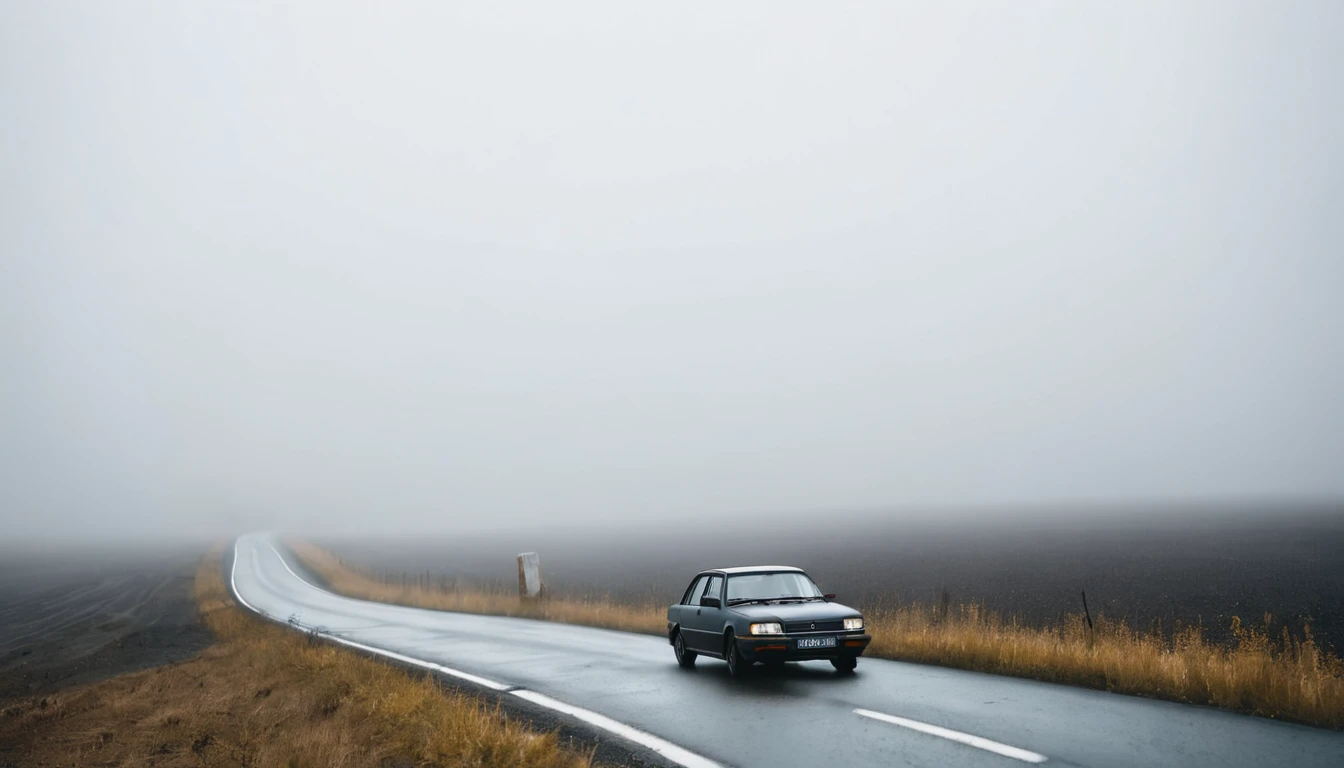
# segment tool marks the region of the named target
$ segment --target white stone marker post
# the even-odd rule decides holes
[[[543,587],[539,555],[533,551],[517,555],[518,569],[519,589],[520,599],[538,599],[543,594]]]

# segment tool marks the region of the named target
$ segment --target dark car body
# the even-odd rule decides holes
[[[678,603],[668,607],[668,637],[682,666],[691,666],[699,654],[728,660],[733,674],[741,675],[754,663],[775,664],[792,661],[829,660],[841,671],[851,671],[872,638],[862,628],[860,612],[823,596],[803,570],[789,566],[754,566],[705,570],[696,575]],[[800,599],[758,599],[748,602],[730,599],[732,579],[740,577],[758,578],[774,574],[785,574],[797,584],[800,575],[816,593]],[[753,635],[752,624],[780,624],[779,631]],[[860,619],[860,629],[845,629],[845,619]]]

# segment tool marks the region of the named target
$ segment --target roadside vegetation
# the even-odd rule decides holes
[[[932,608],[918,604],[865,610],[874,638],[868,653],[877,656],[1043,680],[1189,703],[1212,705],[1245,713],[1337,729],[1344,728],[1344,662],[1316,645],[1307,626],[1297,638],[1282,626],[1276,634],[1267,615],[1258,628],[1233,619],[1233,642],[1226,647],[1207,641],[1198,626],[1179,628],[1170,638],[1157,628],[1144,632],[1099,616],[1090,630],[1084,615],[1072,614],[1055,626],[1025,626],[971,604]]]
[[[658,635],[666,635],[666,606],[626,604],[604,599],[575,599],[553,596],[540,600],[521,600],[516,591],[494,590],[481,587],[439,583],[409,577],[394,581],[384,580],[385,576],[342,561],[327,551],[306,541],[291,539],[285,543],[307,568],[324,580],[331,589],[341,594],[368,600],[448,611],[521,617]]]
[[[1099,616],[1090,624],[1082,614],[1068,615],[1057,625],[1029,626],[972,605],[945,604],[934,606],[915,604],[862,607],[873,641],[866,655],[1042,680],[1188,703],[1212,705],[1249,714],[1344,730],[1344,661],[1314,643],[1309,626],[1294,635],[1265,616],[1254,626],[1234,617],[1231,643],[1224,645],[1207,640],[1198,626],[1181,627],[1169,635],[1157,627],[1142,631]],[[292,552],[333,590],[351,597],[443,610],[525,617],[660,635],[666,633],[666,606],[625,604],[602,600],[578,600],[553,596],[543,600],[521,600],[516,593],[403,577],[397,581],[345,562],[307,541],[289,541]]]
[[[304,635],[257,619],[235,606],[223,583],[220,550],[201,561],[194,586],[203,619],[219,641],[190,661],[121,676],[70,692],[6,705],[0,713],[0,742],[20,765],[220,766],[323,766],[452,765],[485,768],[578,768],[590,765],[590,756],[563,749],[555,734],[538,734],[474,697],[446,692],[431,678],[415,675],[327,644],[310,642]]]

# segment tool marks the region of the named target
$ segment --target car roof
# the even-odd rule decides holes
[[[708,569],[704,572],[717,572],[727,574],[735,574],[759,572],[803,572],[801,568],[791,566],[775,565],[763,565],[759,566],[744,566]]]

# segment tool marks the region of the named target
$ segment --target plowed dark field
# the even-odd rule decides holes
[[[212,642],[212,636],[199,620],[191,590],[196,563],[205,547],[172,554],[152,553],[112,556],[107,553],[59,552],[6,553],[0,564],[0,699],[43,694],[68,685],[79,684],[192,657]]]
[[[1001,613],[1039,624],[1082,609],[1081,594],[1085,589],[1091,611],[1146,629],[1158,621],[1166,632],[1179,624],[1203,624],[1210,638],[1226,641],[1232,615],[1259,625],[1266,613],[1298,634],[1308,624],[1319,643],[1344,651],[1344,509],[1317,508],[1280,514],[1145,511],[1121,523],[1079,523],[1060,518],[976,523],[964,520],[912,525],[847,514],[787,515],[747,522],[698,523],[654,529],[622,524],[584,530],[519,530],[507,536],[467,535],[412,539],[319,540],[351,563],[370,567],[390,578],[457,579],[515,589],[517,552],[538,550],[548,590],[571,595],[607,595],[626,601],[673,602],[698,568],[774,562],[801,566],[846,602],[868,605],[883,601],[956,602],[975,601]]]

